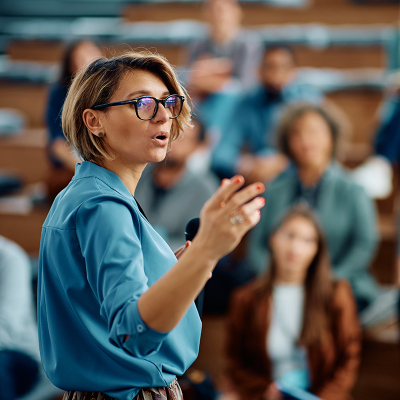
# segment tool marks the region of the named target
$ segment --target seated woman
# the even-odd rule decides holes
[[[320,226],[310,208],[305,205],[297,205],[287,213],[270,236],[269,245],[272,256],[268,273],[249,284],[238,289],[232,296],[227,331],[227,372],[232,391],[230,398],[274,400],[286,398],[283,393],[310,392],[325,400],[347,400],[357,377],[361,345],[361,333],[355,301],[348,283],[344,280],[332,281],[327,248]],[[289,398],[304,398],[295,395]]]
[[[266,205],[257,228],[253,230],[250,242],[249,256],[252,265],[259,271],[264,270],[267,253],[266,249],[271,231],[279,216],[296,203],[306,203],[319,217],[323,231],[326,237],[332,265],[333,274],[336,279],[347,279],[350,283],[357,300],[359,309],[362,310],[380,295],[381,291],[368,270],[378,243],[376,212],[373,201],[367,196],[363,188],[354,182],[335,160],[335,155],[339,133],[339,125],[326,109],[309,104],[302,104],[289,109],[282,118],[277,138],[279,150],[291,160],[291,165],[270,183],[265,193]]]
[[[94,60],[102,57],[100,50],[93,42],[86,40],[78,40],[70,44],[65,50],[61,67],[61,72],[59,80],[50,90],[46,114],[46,122],[48,129],[48,153],[51,166],[47,179],[48,195],[49,200],[52,201],[59,192],[70,182],[75,170],[75,166],[80,160],[78,156],[71,149],[64,136],[61,124],[61,111],[70,85],[73,77],[78,71]]]

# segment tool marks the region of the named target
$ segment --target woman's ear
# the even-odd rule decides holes
[[[94,135],[98,137],[102,137],[105,135],[104,128],[101,121],[100,116],[100,112],[95,110],[89,109],[84,109],[82,117],[84,122],[88,130]]]

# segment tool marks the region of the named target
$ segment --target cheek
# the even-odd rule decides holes
[[[309,245],[304,245],[303,250],[303,259],[305,267],[309,268],[308,267],[310,263],[311,263],[315,256],[317,251],[317,246],[314,244],[307,244]]]

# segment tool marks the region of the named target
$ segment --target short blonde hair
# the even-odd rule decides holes
[[[139,70],[149,71],[160,77],[171,94],[178,94],[186,97],[180,116],[173,120],[170,140],[172,141],[178,138],[186,125],[190,127],[191,112],[189,104],[190,99],[186,91],[179,82],[173,68],[165,58],[160,55],[145,51],[140,52],[129,52],[122,55],[108,59],[103,58],[95,61],[77,73],[71,85],[63,107],[62,116],[62,126],[64,134],[70,144],[83,160],[101,163],[102,159],[113,160],[115,156],[102,139],[92,134],[87,128],[83,120],[83,113],[85,109],[91,109],[97,105],[108,103],[118,87],[120,80],[128,71]],[[108,112],[106,108],[103,112]]]

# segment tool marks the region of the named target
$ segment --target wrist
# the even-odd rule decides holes
[[[202,266],[208,271],[212,271],[220,258],[215,253],[207,244],[203,242],[201,236],[197,235],[193,240],[190,248],[190,252],[195,260],[201,261]]]

